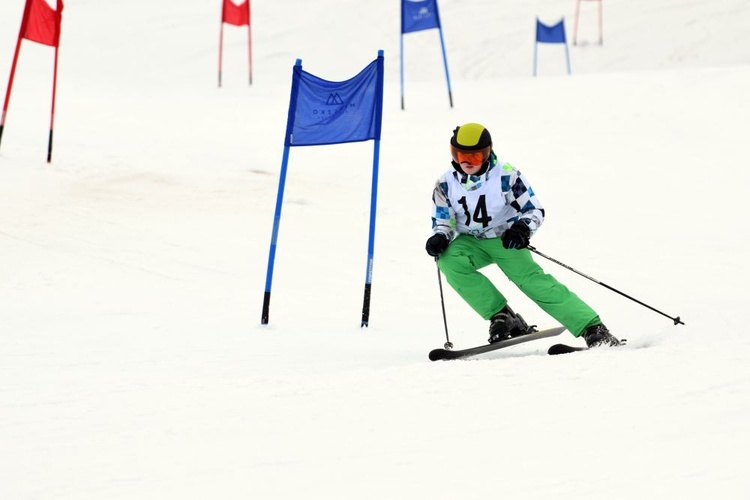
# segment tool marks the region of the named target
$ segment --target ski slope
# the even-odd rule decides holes
[[[577,499],[748,499],[750,486],[743,457],[750,443],[748,272],[744,195],[748,192],[747,143],[750,108],[750,7],[746,1],[608,0],[604,3],[604,45],[597,45],[595,3],[583,1],[577,46],[570,46],[572,76],[566,75],[562,47],[539,46],[539,78],[531,77],[535,17],[551,24],[564,16],[571,40],[575,1],[439,1],[455,106],[450,109],[436,30],[405,36],[406,110],[400,110],[398,2],[253,1],[253,86],[247,86],[246,30],[225,28],[223,88],[216,87],[220,1],[79,0],[66,3],[62,26],[53,161],[46,163],[53,49],[24,41],[0,152],[0,499],[129,499]],[[596,308],[612,332],[629,340],[626,348],[548,357],[545,350],[555,342],[583,343],[569,335],[515,346],[466,361],[430,363],[426,354],[446,342],[435,265],[423,248],[430,231],[430,198],[435,179],[449,166],[448,141],[454,126],[473,120],[490,128],[498,155],[525,172],[548,213],[532,243],[541,251],[686,322],[684,327],[541,258],[539,263]],[[376,57],[385,50],[386,78],[370,328],[360,328],[367,248],[373,142],[292,149],[277,250],[269,326],[259,325],[293,65],[298,57],[307,71],[330,80],[348,79]],[[488,328],[443,281],[450,339],[458,349],[485,343]],[[0,2],[0,88],[4,97],[24,1]],[[487,269],[517,312],[542,328],[555,323],[492,268]]]

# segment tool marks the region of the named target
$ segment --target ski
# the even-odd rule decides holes
[[[564,344],[555,344],[548,349],[548,355],[557,355],[570,353],[589,350],[589,347],[577,347]],[[626,345],[626,339],[620,339],[620,343],[619,346],[623,346]]]
[[[531,333],[490,344],[459,350],[437,349],[432,350],[429,354],[429,358],[431,361],[459,359],[469,357],[507,347],[539,339],[556,336],[565,331],[565,327],[557,327]]]
[[[555,344],[548,349],[548,355],[554,355],[565,354],[575,352],[588,350],[588,347],[577,347],[571,346],[564,344]]]

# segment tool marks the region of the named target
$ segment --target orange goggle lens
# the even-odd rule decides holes
[[[478,151],[462,151],[452,147],[453,158],[458,164],[467,163],[471,165],[481,165],[488,159],[491,147],[486,148]]]
[[[467,163],[471,165],[479,165],[483,163],[484,159],[484,155],[480,152],[457,152],[456,156],[458,160],[458,163]]]

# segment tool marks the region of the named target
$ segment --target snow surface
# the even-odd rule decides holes
[[[747,146],[750,129],[750,4],[745,0],[606,0],[604,7],[604,46],[597,45],[596,3],[583,2],[577,46],[570,47],[573,76],[566,76],[562,46],[539,46],[539,78],[531,78],[534,18],[553,23],[564,15],[571,40],[575,0],[534,0],[518,2],[440,0],[455,106],[449,109],[437,30],[406,36],[406,111],[399,110],[399,2],[253,1],[254,84],[247,86],[246,30],[226,27],[223,89],[216,86],[220,1],[70,0],[64,11],[53,163],[45,163],[53,50],[27,41],[23,44],[0,154],[0,498],[5,499],[517,499],[750,498],[746,461],[750,438],[748,307]],[[542,258],[540,264],[593,305],[613,332],[629,340],[627,347],[549,358],[545,349],[560,338],[521,345],[468,361],[429,363],[427,353],[445,341],[435,264],[424,252],[433,182],[448,165],[447,142],[453,127],[471,120],[489,127],[499,156],[526,172],[547,210],[547,220],[533,240],[538,249],[687,323],[684,327]],[[312,73],[330,80],[349,79],[373,59],[385,49],[386,86],[370,328],[359,328],[366,264],[373,142],[291,150],[268,327],[259,323],[294,59]],[[458,349],[485,342],[487,326],[444,284],[450,338]],[[2,0],[0,9],[0,82],[5,92],[24,1]],[[555,323],[493,269],[487,269],[518,311],[543,328]]]

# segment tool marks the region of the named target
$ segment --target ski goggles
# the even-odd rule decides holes
[[[470,165],[481,165],[487,161],[490,155],[491,147],[487,147],[480,150],[468,151],[459,149],[451,145],[451,153],[454,161],[459,164],[466,163]]]

